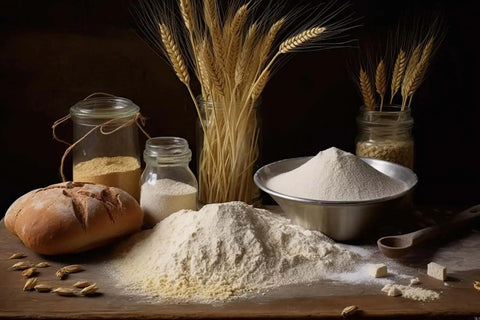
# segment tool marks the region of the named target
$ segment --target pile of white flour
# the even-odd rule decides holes
[[[195,210],[197,207],[197,189],[191,185],[170,179],[160,179],[152,182],[146,181],[141,187],[140,205],[144,214],[144,221],[147,226],[152,226],[165,218],[169,215],[182,209],[188,209]]]
[[[307,230],[299,226],[291,224],[289,220],[265,210],[257,209],[242,202],[225,203],[205,205],[200,211],[182,210],[167,217],[152,229],[138,233],[125,241],[114,253],[114,258],[108,266],[118,281],[119,287],[144,296],[158,299],[167,298],[177,298],[183,300],[207,302],[241,295],[246,292],[295,283],[306,283],[323,279],[332,274],[354,271],[357,262],[361,259],[359,255],[340,247],[320,232]]]
[[[378,171],[354,155],[333,147],[320,152],[314,157],[301,166],[293,170],[274,177],[267,181],[267,187],[273,190],[287,195],[311,199],[329,201],[347,201],[370,200],[395,195],[405,191],[407,187],[404,182],[394,179]]]

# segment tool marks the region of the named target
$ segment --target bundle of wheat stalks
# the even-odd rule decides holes
[[[406,49],[400,49],[393,64],[393,68],[390,80],[390,104],[392,104],[395,96],[399,91],[401,95],[401,108],[402,112],[406,108],[410,108],[413,96],[416,91],[424,80],[436,43],[436,36],[430,36],[419,43]],[[384,58],[376,66],[375,74],[372,78],[363,67],[360,67],[359,82],[361,93],[365,108],[372,111],[378,109],[382,111],[387,92],[388,85],[387,76],[387,68]],[[375,93],[381,98],[379,104]]]
[[[228,1],[218,3],[214,0],[178,0],[178,7],[163,9],[145,2],[139,15],[148,38],[161,50],[168,59],[181,82],[185,85],[195,105],[203,132],[203,144],[201,151],[198,171],[199,181],[199,197],[201,202],[210,203],[238,200],[252,203],[259,193],[253,182],[254,166],[259,155],[258,144],[259,130],[256,111],[256,102],[263,90],[274,70],[277,60],[288,53],[302,49],[318,49],[326,45],[319,46],[318,41],[329,38],[351,28],[351,20],[348,15],[334,23],[330,21],[346,8],[343,6],[332,11],[329,5],[309,17],[303,24],[304,29],[288,30],[299,11],[278,17],[278,6],[268,6],[257,18],[254,14],[258,3],[252,2]],[[200,85],[200,98],[193,91],[191,74],[195,75]],[[173,18],[174,11],[180,13],[181,18]]]

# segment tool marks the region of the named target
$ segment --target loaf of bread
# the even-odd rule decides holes
[[[136,200],[126,192],[121,189],[94,184],[73,182],[66,182],[31,191],[15,201],[7,211],[4,219],[6,228],[21,239],[25,246],[38,253],[48,255],[75,253],[95,248],[111,242],[118,238],[141,229],[143,217],[142,211]]]

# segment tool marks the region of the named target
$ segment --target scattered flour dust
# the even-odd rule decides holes
[[[333,147],[320,152],[314,157],[299,167],[290,171],[276,176],[267,181],[267,187],[275,191],[288,195],[311,199],[330,201],[350,201],[369,200],[396,195],[406,190],[407,185],[403,182],[390,177],[375,169],[353,154],[352,154]]]
[[[307,230],[291,223],[288,219],[265,210],[254,208],[242,202],[229,202],[225,203],[205,205],[200,211],[182,210],[167,217],[153,228],[134,235],[123,243],[115,252],[109,266],[118,281],[120,287],[133,293],[156,299],[173,299],[193,301],[210,302],[242,295],[249,292],[295,283],[307,283],[327,278],[329,274],[353,272],[361,256],[336,244],[320,232]]]
[[[436,292],[431,290],[426,289],[410,285],[406,286],[397,284],[386,284],[382,289],[382,291],[388,293],[392,289],[396,289],[400,291],[402,297],[414,300],[423,302],[428,301],[439,299],[440,295]]]

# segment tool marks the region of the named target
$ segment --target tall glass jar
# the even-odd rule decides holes
[[[138,128],[135,123],[136,117],[139,112],[140,108],[129,99],[108,95],[102,96],[92,96],[78,102],[70,108],[70,114],[74,125],[73,130],[75,145],[73,152],[73,180],[76,181],[96,183],[119,188],[124,190],[139,200],[139,182],[141,173]]]
[[[259,206],[261,202],[261,192],[252,180],[258,165],[260,142],[260,118],[258,114],[258,100],[254,105],[244,109],[243,114],[239,106],[227,106],[217,103],[215,104],[200,97],[196,99],[200,108],[201,117],[197,121],[197,167],[199,183],[199,205],[232,201],[240,201]]]
[[[147,140],[144,152],[144,159],[146,166],[141,177],[141,189],[140,204],[144,213],[144,224],[149,227],[154,225],[173,213],[182,209],[197,210],[197,194],[198,184],[195,176],[189,167],[192,153],[185,139],[178,137],[155,137]]]
[[[413,169],[414,159],[414,140],[412,134],[412,129],[414,122],[409,108],[402,110],[400,106],[385,106],[382,111],[370,111],[362,107],[357,118],[358,130],[356,141],[356,156],[374,158],[393,162],[404,166]]]

